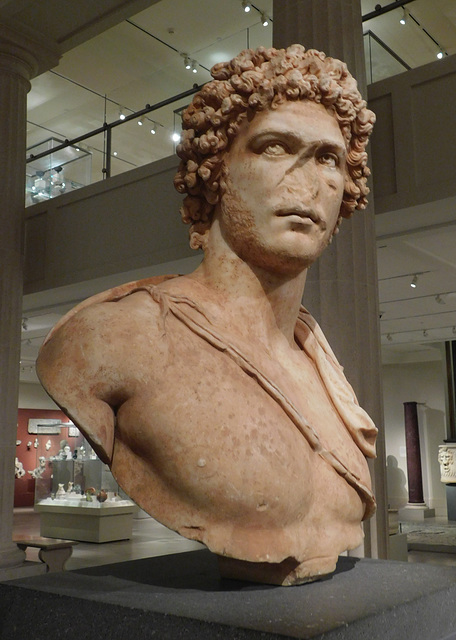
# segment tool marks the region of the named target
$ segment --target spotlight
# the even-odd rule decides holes
[[[407,16],[405,8],[403,8],[403,14],[399,21],[401,25],[405,25],[407,20]]]
[[[427,330],[423,330],[423,337],[428,337],[428,332]]]
[[[185,69],[190,70],[192,66],[188,56],[186,55],[184,59],[184,61]]]
[[[119,152],[115,151],[113,152],[113,156],[117,157],[118,153]]]
[[[180,140],[180,135],[176,132],[175,131],[172,135],[172,138],[173,142],[179,142]]]
[[[121,120],[125,120],[126,117],[125,114],[124,114],[122,109],[120,109],[119,114],[119,119]]]
[[[443,50],[440,50],[437,54],[436,58],[441,59],[444,57],[444,53]]]
[[[441,294],[437,294],[435,297],[435,301],[439,304],[444,305],[446,304],[446,301],[439,295]]]
[[[22,321],[22,329],[23,331],[27,331],[28,329],[28,322],[27,324],[28,319],[27,318],[23,318]]]
[[[251,11],[251,7],[250,3],[245,0],[242,1],[242,6],[245,12],[247,13]]]
[[[139,119],[137,123],[140,127],[141,126],[144,124],[143,119]]]
[[[196,74],[197,72],[197,64],[195,60],[193,60],[192,63],[192,72]]]
[[[269,25],[269,19],[267,15],[263,12],[262,11],[261,16],[262,25],[265,27]]]
[[[391,335],[391,334],[388,333],[386,336],[386,339],[391,342],[393,339]]]
[[[154,135],[156,134],[156,124],[153,122],[151,126],[150,133]]]
[[[413,277],[412,281],[411,281],[410,285],[412,288],[416,288],[417,286],[417,284],[418,278],[416,274]]]

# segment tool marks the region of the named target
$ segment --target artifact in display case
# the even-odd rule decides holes
[[[126,495],[122,494],[107,465],[99,459],[87,443],[83,444],[78,450],[69,454],[70,445],[61,440],[59,454],[47,459],[39,455],[41,474],[36,476],[35,495],[35,509],[40,515],[40,535],[45,536],[93,542],[105,542],[130,538],[132,531],[132,518],[137,506]]]

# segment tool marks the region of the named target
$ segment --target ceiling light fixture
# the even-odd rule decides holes
[[[119,119],[121,120],[125,120],[126,117],[125,114],[124,114],[122,109],[120,109],[119,114]]]
[[[391,335],[391,334],[388,333],[386,336],[386,339],[391,342],[393,339]]]
[[[194,59],[192,62],[192,72],[196,74],[197,72],[197,63]]]
[[[407,20],[407,14],[405,8],[403,8],[403,14],[399,21],[401,25],[405,25]]]
[[[418,278],[416,274],[413,277],[412,281],[411,281],[410,285],[412,288],[416,288],[417,286],[417,284]]]
[[[185,69],[190,70],[192,65],[191,64],[189,57],[186,54],[184,57],[184,61]]]
[[[137,123],[140,127],[141,126],[144,124],[143,119],[139,119]]]
[[[442,59],[444,56],[445,55],[443,49],[440,49],[436,56],[438,59]]]
[[[423,337],[428,337],[428,332],[427,330],[423,330]]]
[[[115,151],[113,152],[113,156],[117,157],[118,153],[119,152]]]
[[[179,142],[180,140],[180,135],[176,132],[174,132],[171,137],[172,137],[173,142]]]
[[[242,1],[242,6],[245,12],[247,13],[251,11],[251,8],[250,3],[245,0]]]
[[[435,296],[435,300],[438,304],[445,305],[446,303],[446,301],[442,298],[440,294],[438,294]]]
[[[262,11],[261,16],[262,25],[265,27],[269,25],[269,19],[267,15],[263,12]]]
[[[150,133],[154,135],[156,134],[156,125],[153,121],[150,129]]]

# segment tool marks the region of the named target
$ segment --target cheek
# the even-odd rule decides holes
[[[235,189],[238,195],[245,202],[257,202],[260,198],[263,199],[266,193],[271,190],[269,187],[272,177],[271,172],[259,167],[258,164],[253,164],[245,160],[242,165],[229,168],[229,181],[231,185],[236,185]]]

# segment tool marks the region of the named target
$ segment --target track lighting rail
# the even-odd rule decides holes
[[[111,173],[111,147],[112,129],[135,119],[140,119],[144,116],[154,111],[192,95],[201,89],[204,85],[194,85],[192,88],[181,93],[161,101],[153,105],[147,105],[142,109],[126,116],[122,119],[120,118],[110,123],[104,122],[102,126],[89,132],[70,140],[66,139],[63,143],[50,149],[36,155],[30,154],[26,160],[26,164],[32,162],[66,148],[70,146],[74,146],[86,140],[102,133],[106,134],[105,166],[103,170],[105,177],[110,177]]]

